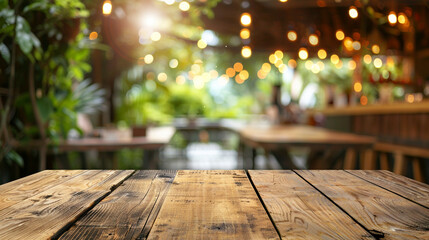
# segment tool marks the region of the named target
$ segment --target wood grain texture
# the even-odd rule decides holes
[[[0,210],[4,209],[22,201],[31,196],[35,195],[63,182],[83,172],[82,170],[46,170],[5,184],[0,186]]]
[[[165,201],[150,233],[148,239],[280,239],[266,212],[259,200],[244,171],[234,170],[236,171],[179,171],[168,193]]]
[[[134,172],[132,171],[114,171],[86,170],[85,172],[58,185],[54,186],[27,199],[0,211],[0,239],[46,239],[57,235],[66,227],[72,223],[95,203],[107,195],[113,187],[119,184],[130,175]]]
[[[383,239],[429,239],[429,209],[414,203],[404,198],[348,173],[344,171],[316,171],[301,170],[296,172],[322,192],[368,230],[378,236],[383,236]]]
[[[249,170],[249,174],[271,216],[281,235],[282,239],[375,239],[369,233],[355,222],[351,218],[324,196],[296,174],[289,170],[267,171],[261,171]]]
[[[428,208],[429,208],[429,185],[425,184],[403,176],[395,174],[389,171],[365,171],[358,170],[354,171],[346,171],[354,175],[362,178],[370,182],[380,186],[406,198],[410,199]]]
[[[152,170],[150,171],[140,171],[136,173],[128,179],[110,195],[104,199],[92,209],[69,230],[62,235],[59,239],[142,239],[146,238],[153,224],[165,198],[166,193],[174,179],[176,171],[158,171]]]

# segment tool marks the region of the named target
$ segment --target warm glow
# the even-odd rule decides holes
[[[289,31],[287,34],[287,38],[291,41],[296,41],[297,39],[297,33],[294,31]]]
[[[212,70],[209,72],[210,78],[214,79],[218,77],[218,72],[217,71],[213,69],[214,70]]]
[[[252,53],[252,51],[250,47],[248,46],[244,46],[241,51],[241,53],[244,58],[248,58],[251,57]]]
[[[343,31],[341,30],[337,30],[336,33],[336,38],[340,41],[342,41],[345,37],[345,35]]]
[[[288,1],[289,0],[278,0],[283,3],[284,3]]]
[[[314,34],[312,34],[310,35],[308,40],[310,44],[314,46],[318,44],[319,42],[318,36]]]
[[[341,69],[343,66],[343,61],[341,60],[340,59],[336,65],[335,63],[335,66],[337,69]]]
[[[245,83],[244,82],[245,80],[240,77],[242,76],[238,75],[235,77],[235,81],[239,84]]]
[[[167,5],[171,5],[174,4],[175,0],[164,0],[164,1]]]
[[[159,73],[157,78],[159,78],[157,79],[161,82],[165,82],[167,79],[167,74],[162,72],[163,73]]]
[[[248,71],[244,70],[239,73],[241,79],[246,80],[249,78],[249,74]]]
[[[308,52],[306,48],[300,48],[298,54],[299,58],[303,60],[306,60],[308,57]]]
[[[284,72],[287,68],[288,67],[284,64],[282,64],[279,66],[278,67],[280,73],[284,73]]]
[[[363,59],[366,64],[370,64],[372,60],[372,57],[370,55],[366,54]]]
[[[403,13],[399,13],[397,20],[400,24],[405,24],[407,20],[407,18],[405,14]]]
[[[278,50],[277,51],[276,50],[274,54],[277,59],[283,59],[283,55],[284,56],[282,51]]]
[[[154,60],[154,59],[153,55],[149,54],[147,54],[144,58],[144,62],[147,64],[151,64]]]
[[[339,59],[340,60],[338,55],[334,54],[332,55],[331,55],[330,59],[332,63],[336,65],[337,64],[339,63]]]
[[[322,61],[318,61],[318,63],[317,64],[321,72],[322,71],[323,71],[325,67],[324,63]]]
[[[356,62],[354,60],[350,60],[348,63],[348,66],[350,70],[355,70],[356,68]]]
[[[177,59],[171,59],[169,62],[170,69],[171,68],[176,68],[177,67],[179,63]]]
[[[373,62],[374,66],[377,68],[381,68],[382,66],[382,60],[379,58],[375,58]]]
[[[261,79],[265,79],[267,75],[266,74],[268,73],[266,73],[261,70],[260,69],[257,73],[258,78]]]
[[[242,63],[238,62],[236,62],[233,66],[234,70],[237,72],[239,72],[243,70],[243,66]]]
[[[311,70],[312,66],[313,66],[313,62],[311,60],[307,60],[305,63],[305,67],[307,70]]]
[[[176,83],[180,85],[181,85],[185,84],[186,80],[186,78],[184,76],[180,75],[181,76],[177,76],[176,79]]]
[[[248,26],[250,25],[252,21],[251,16],[249,13],[243,13],[241,16],[240,21],[243,26]]]
[[[353,41],[352,44],[353,49],[356,50],[356,51],[361,49],[361,45],[359,41]]]
[[[354,87],[353,88],[355,92],[361,92],[362,90],[362,84],[360,82],[356,82],[355,84],[354,82]]]
[[[323,60],[324,59],[327,57],[327,53],[324,49],[320,49],[317,54],[318,54],[318,57]]]
[[[158,32],[154,32],[150,35],[152,36],[150,37],[152,41],[159,41],[161,38],[161,34]]]
[[[349,8],[349,16],[353,19],[357,18],[358,16],[358,12],[356,7],[352,6]]]
[[[414,101],[414,95],[412,94],[407,94],[406,97],[406,101],[409,103],[413,103]]]
[[[292,59],[291,58],[288,62],[288,66],[292,68],[296,68],[297,67],[297,63],[296,60]]]
[[[272,53],[269,57],[269,61],[271,64],[275,64],[276,60],[277,62],[277,57],[273,54]]]
[[[262,69],[262,71],[267,73],[271,71],[271,65],[269,63],[266,63],[262,64],[261,71]]]
[[[225,86],[229,81],[229,77],[228,76],[224,74],[225,75],[221,75],[218,79],[219,82],[221,86]]]
[[[397,16],[395,12],[391,11],[388,16],[388,20],[391,25],[395,25],[397,22]]]
[[[240,32],[240,36],[242,39],[246,39],[250,38],[250,33],[249,29],[245,28],[243,30],[242,28]]]
[[[188,2],[184,1],[179,4],[179,9],[182,11],[188,11],[190,8],[190,4]]]
[[[380,52],[380,47],[378,45],[374,44],[371,49],[374,54],[379,54]]]
[[[226,75],[231,78],[235,76],[235,70],[232,68],[227,68],[226,71]]]
[[[319,73],[321,70],[318,64],[313,64],[311,68],[311,71],[315,74]]]
[[[343,42],[343,43],[345,47],[348,51],[352,51],[353,49],[353,42],[351,38],[350,37],[346,37]]]
[[[205,40],[201,39],[197,42],[197,44],[198,48],[203,49],[207,47],[207,44]]]
[[[282,63],[283,65],[283,61],[281,59],[277,59],[274,65],[277,67],[279,67]]]
[[[98,33],[94,31],[95,32],[91,32],[89,36],[89,38],[90,40],[94,40],[98,38]]]
[[[102,11],[104,15],[110,15],[112,11],[112,4],[110,0],[105,0],[102,7]]]
[[[367,97],[366,96],[362,96],[361,95],[360,102],[362,105],[367,105],[368,101]]]

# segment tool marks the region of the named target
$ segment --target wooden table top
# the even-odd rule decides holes
[[[156,149],[158,149],[168,144],[175,132],[175,128],[167,126],[168,127],[153,127],[147,129],[147,135],[143,137],[134,137],[127,139],[107,139],[91,137],[78,139],[72,139],[63,141],[58,144],[54,145],[60,151],[85,151],[89,150],[106,151],[114,151],[126,148]],[[41,147],[41,143],[38,141],[32,141],[34,142],[21,143],[15,142],[13,147],[20,148],[27,148],[38,149]]]
[[[429,239],[429,186],[387,171],[302,170],[298,171],[284,170],[236,170],[214,171],[184,170],[177,171],[165,170],[46,170],[0,186],[0,239],[45,239],[49,238],[70,239],[277,239],[380,239]]]
[[[375,138],[354,134],[335,131],[323,128],[304,125],[277,125],[275,126],[267,126],[263,127],[253,126],[247,126],[238,130],[237,130],[241,137],[252,142],[263,144],[277,144],[300,145],[371,145],[375,142]]]

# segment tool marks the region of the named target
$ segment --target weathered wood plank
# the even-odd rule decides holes
[[[150,170],[148,171],[139,171],[128,179],[112,193],[93,208],[70,229],[61,236],[60,239],[140,239],[146,238],[154,222],[168,190],[175,177],[176,171],[160,171]]]
[[[316,171],[301,170],[296,172],[327,196],[363,226],[372,233],[384,239],[429,239],[429,209],[414,203],[404,198],[348,173],[344,171]]]
[[[349,216],[336,206],[328,199],[292,171],[288,170],[268,171],[261,171],[249,170],[250,177],[256,187],[276,226],[281,235],[282,239],[375,239],[369,233],[355,222]]]
[[[389,171],[365,171],[357,170],[355,171],[346,171],[352,174],[362,178],[370,182],[380,186],[393,192],[404,197],[416,202],[424,206],[429,208],[429,185],[425,184],[403,176],[395,174]]]
[[[179,171],[168,193],[165,201],[150,233],[148,239],[280,239],[266,212],[259,200],[244,171],[234,170],[236,171]]]
[[[83,173],[71,179],[28,198],[27,199],[0,211],[0,239],[46,239],[57,235],[66,227],[74,222],[77,218],[91,207],[96,202],[100,200],[108,194],[114,186],[119,184],[130,175],[134,172],[132,171],[112,171],[88,170]]]
[[[17,180],[0,186],[0,210],[4,209],[10,206],[20,202],[26,199],[30,196],[35,195],[63,182],[83,172],[82,170],[46,170]]]

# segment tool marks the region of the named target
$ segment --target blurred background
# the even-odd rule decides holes
[[[239,152],[240,137],[228,128],[238,125],[306,124],[376,137],[381,141],[427,151],[429,144],[429,2],[424,0],[353,0],[109,0],[101,1],[79,0],[0,0],[0,107],[1,111],[0,140],[0,173],[2,183],[40,170],[40,162],[46,161],[46,168],[108,168],[135,169],[148,168],[142,160],[148,151],[126,147],[103,152],[89,149],[66,151],[60,149],[64,141],[86,138],[125,139],[144,135],[146,127],[169,126],[176,130],[159,152],[157,169],[245,169],[245,156]],[[273,169],[281,167],[273,156],[256,151],[256,168]],[[291,149],[296,165],[305,168],[306,149]],[[420,168],[425,169],[426,151],[416,156]],[[395,162],[395,150],[386,150],[388,161]]]

